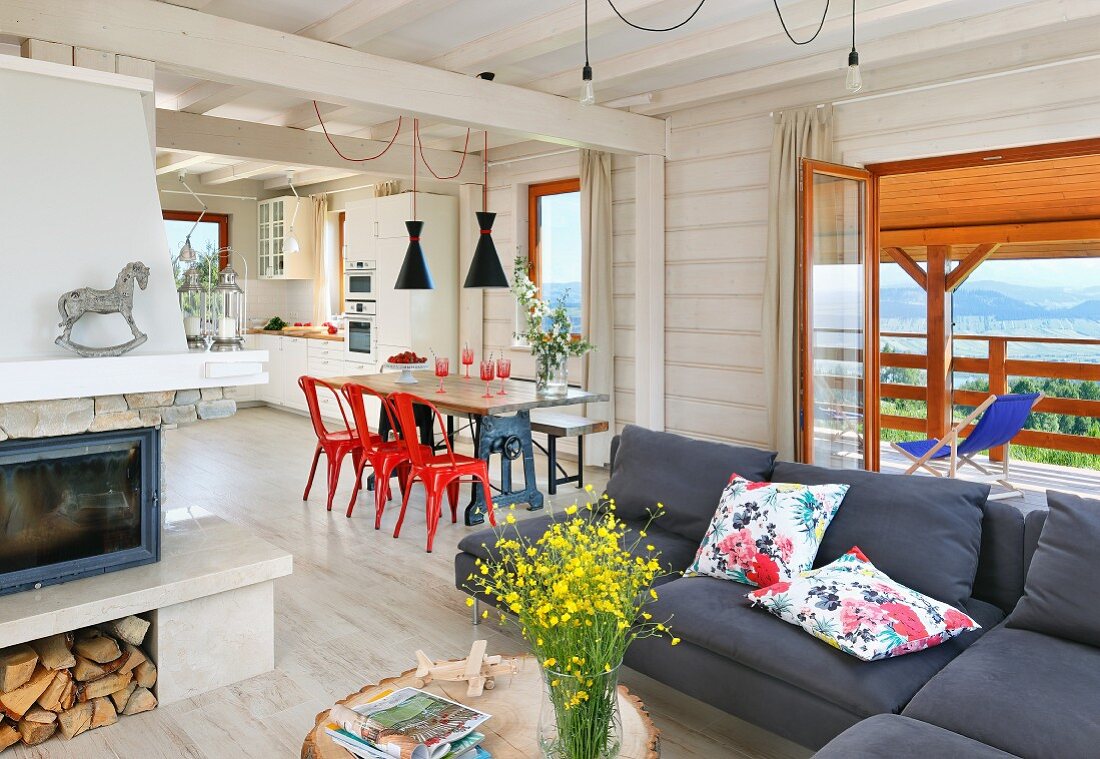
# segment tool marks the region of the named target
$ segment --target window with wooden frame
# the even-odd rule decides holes
[[[201,261],[204,255],[211,255],[215,252],[229,247],[229,214],[206,212],[191,236],[191,245]],[[176,260],[187,236],[199,218],[201,212],[164,210],[163,215],[169,247],[173,260]],[[219,270],[228,264],[228,253],[222,252],[219,256],[218,266]]]
[[[528,189],[529,261],[529,275],[540,291],[540,295],[553,305],[563,298],[575,333],[578,337],[582,328],[583,269],[581,243],[580,187],[578,178],[530,185]]]

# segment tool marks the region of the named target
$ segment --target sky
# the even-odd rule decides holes
[[[582,281],[580,226],[580,201],[579,192],[543,196],[540,201],[543,224],[541,245],[542,273],[544,281],[561,283]]]

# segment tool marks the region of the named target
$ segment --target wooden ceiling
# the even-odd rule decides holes
[[[950,227],[1092,220],[1100,220],[1100,155],[1084,156],[886,176],[880,178],[880,229],[885,230],[911,230]]]

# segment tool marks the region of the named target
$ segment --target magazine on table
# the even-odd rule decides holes
[[[333,740],[358,756],[382,759],[466,759],[481,756],[475,752],[482,736],[475,742],[466,740],[490,715],[442,697],[414,688],[403,688],[383,695],[368,703],[351,708],[335,705],[330,713],[331,722],[326,729]]]

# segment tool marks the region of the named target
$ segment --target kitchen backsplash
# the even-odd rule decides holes
[[[312,317],[312,282],[308,280],[279,281],[275,280],[249,280],[247,293],[249,317],[267,319],[277,315],[290,323],[310,321]]]

